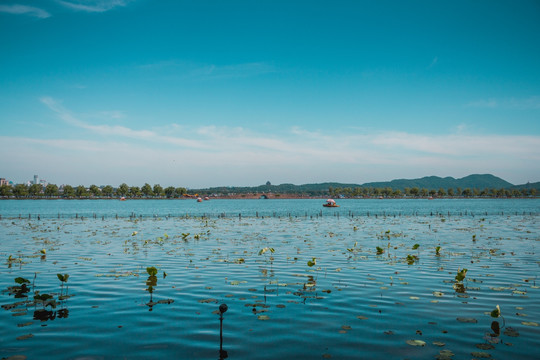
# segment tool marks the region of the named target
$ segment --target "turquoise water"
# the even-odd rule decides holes
[[[422,199],[338,199],[339,208],[323,208],[324,199],[286,200],[224,200],[214,199],[198,203],[195,199],[183,200],[165,200],[129,200],[125,201],[111,200],[0,200],[0,214],[4,217],[30,217],[51,218],[94,217],[128,217],[133,215],[146,217],[185,216],[233,217],[241,214],[245,216],[304,216],[331,215],[352,216],[383,215],[428,215],[440,213],[446,215],[472,215],[530,214],[538,214],[540,207],[540,199],[436,199],[432,200]]]
[[[483,353],[497,359],[534,359],[540,354],[540,293],[538,280],[540,231],[537,200],[405,200],[361,200],[339,201],[341,207],[320,213],[321,200],[222,200],[203,202],[172,201],[1,201],[0,298],[0,356],[55,359],[146,359],[151,358],[220,359],[219,304],[229,305],[223,321],[223,347],[230,359],[311,358],[356,359],[423,359],[444,358],[470,358],[479,358]],[[29,280],[27,298],[15,298],[13,287],[18,276]],[[56,309],[33,301],[36,291],[49,294],[56,300]],[[462,289],[454,284],[457,270],[468,268]],[[159,270],[150,294],[147,266]],[[502,329],[498,337],[491,328],[492,321],[498,321]],[[492,318],[489,313],[499,305],[503,317]],[[57,274],[70,274],[63,288]],[[413,346],[411,340],[421,340],[425,346]],[[19,219],[18,212],[33,215]],[[140,214],[144,217],[128,217],[132,213]],[[377,255],[377,246],[385,251]]]

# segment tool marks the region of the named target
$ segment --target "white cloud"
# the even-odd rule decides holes
[[[31,16],[39,18],[47,18],[51,16],[48,12],[42,9],[34,7],[23,5],[16,4],[14,5],[0,5],[0,12],[3,12],[13,14],[19,14]]]
[[[58,3],[73,10],[91,12],[105,12],[110,10],[116,7],[122,7],[127,5],[131,0],[68,0],[57,0]]]
[[[2,170],[8,173],[20,168],[33,169],[51,181],[50,173],[64,175],[58,182],[112,184],[124,182],[135,185],[147,182],[194,187],[229,185],[257,185],[267,180],[298,183],[332,181],[359,183],[432,175],[460,177],[473,173],[492,173],[514,183],[540,180],[540,172],[534,164],[540,163],[540,136],[526,135],[502,135],[459,133],[440,135],[419,134],[403,132],[375,132],[364,129],[345,129],[329,131],[313,131],[298,127],[283,130],[280,134],[264,133],[251,128],[219,126],[192,126],[173,124],[159,128],[144,129],[88,123],[67,109],[58,101],[48,96],[40,100],[67,125],[82,130],[76,139],[45,139],[22,137],[0,137],[0,151],[14,155],[2,160]]]

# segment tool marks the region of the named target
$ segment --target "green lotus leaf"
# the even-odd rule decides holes
[[[422,346],[422,347],[426,345],[426,343],[424,341],[420,340],[407,340],[406,343],[412,346]]]
[[[158,270],[154,267],[147,267],[146,269],[147,273],[151,276],[153,276],[157,275]]]

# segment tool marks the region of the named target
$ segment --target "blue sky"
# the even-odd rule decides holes
[[[475,173],[490,173],[516,184],[540,181],[540,1],[329,1],[259,0],[255,1],[111,0],[0,0],[0,176],[20,183],[31,179],[36,174],[54,184],[153,184],[198,187],[292,183],[299,184],[331,181],[358,183],[435,175],[461,177]]]

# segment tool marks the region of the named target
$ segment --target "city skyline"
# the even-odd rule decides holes
[[[38,173],[54,184],[156,184],[203,188],[217,186],[254,186],[270,182],[300,184],[334,182],[358,184],[402,178],[412,179],[431,175],[457,178],[473,174],[492,174],[517,185],[540,180],[540,48],[535,45],[540,34],[540,4],[535,1],[479,1],[475,2],[375,1],[208,1],[204,2],[131,0],[32,1],[14,0],[0,5],[0,126],[1,176],[20,184]]]

